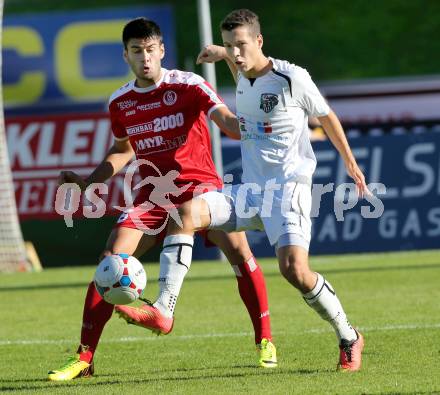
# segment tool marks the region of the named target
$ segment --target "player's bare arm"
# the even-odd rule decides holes
[[[223,60],[225,60],[230,70],[235,82],[237,82],[237,76],[238,70],[234,62],[228,58],[227,53],[225,47],[220,46],[216,45],[206,45],[199,54],[197,58],[196,64],[209,63],[217,62]]]
[[[125,140],[116,140],[107,153],[104,159],[89,176],[85,179],[81,177],[73,171],[61,171],[58,181],[60,185],[64,183],[75,183],[84,191],[91,183],[102,183],[116,174],[128,163],[133,156],[134,152],[127,137]]]
[[[366,184],[364,175],[360,169],[352,152],[347,140],[342,126],[336,114],[331,110],[328,115],[318,118],[332,143],[336,148],[342,157],[344,161],[348,174],[352,177],[356,184],[358,195],[361,197],[371,194]]]
[[[236,140],[240,140],[240,133],[238,121],[235,115],[225,106],[221,106],[212,112],[210,116],[211,118],[224,133],[229,137]]]

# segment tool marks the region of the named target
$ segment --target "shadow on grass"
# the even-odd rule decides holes
[[[249,364],[247,365],[215,366],[209,367],[176,368],[164,369],[163,368],[157,369],[150,369],[144,373],[151,375],[152,374],[162,375],[165,373],[169,374],[176,373],[189,373],[215,371],[217,370],[222,371],[236,369],[241,369],[251,373],[248,375],[252,375],[255,373],[262,374],[307,374],[330,373],[334,372],[334,370],[328,369],[324,369],[320,370],[316,369],[290,369],[279,367],[275,369],[265,369],[253,364]],[[120,376],[127,377],[127,373],[116,371],[97,375],[94,377],[115,377]],[[243,373],[244,375],[248,374]]]
[[[440,263],[436,264],[420,264],[396,266],[386,267],[388,266],[368,267],[344,268],[338,269],[339,268],[324,270],[320,270],[320,274],[330,274],[334,275],[350,273],[379,272],[409,270],[419,270],[440,269]],[[76,288],[84,288],[88,286],[89,282],[76,282],[74,283],[54,283],[46,284],[24,285],[5,287],[0,287],[0,292],[8,292],[28,290],[26,291],[38,290]],[[234,276],[232,272],[229,274],[214,276],[202,276],[192,277],[190,276],[185,279],[185,282],[192,282],[226,280],[232,279]],[[272,273],[266,273],[263,275],[267,278],[281,276],[277,271]]]
[[[30,383],[43,382],[47,382],[47,379],[42,378],[28,379],[20,379],[16,378],[18,379],[0,379],[0,385],[4,383],[6,384],[15,383]],[[0,386],[0,390],[4,389],[2,388],[4,387]]]
[[[387,392],[375,393],[371,393],[363,392],[362,395],[436,395],[440,394],[440,388],[439,390],[427,391],[419,391],[413,392],[415,391],[407,392]]]
[[[107,385],[130,384],[135,384],[139,385],[148,383],[185,381],[185,382],[201,380],[224,379],[232,379],[256,376],[262,377],[262,369],[254,366],[245,365],[243,366],[234,366],[235,369],[250,369],[245,372],[234,372],[218,374],[201,374],[192,376],[164,377],[153,377],[133,379],[127,380],[127,374],[121,373],[97,375],[93,378],[82,379],[66,382],[50,382],[44,379],[39,378],[35,379],[0,379],[0,383],[8,384],[33,383],[43,382],[47,384],[37,385],[7,386],[0,385],[0,391],[10,391],[14,392],[58,388],[86,387]],[[276,376],[279,375],[314,375],[320,373],[328,373],[329,371],[325,370],[321,371],[317,370],[297,369],[284,369],[280,368],[275,370],[263,370],[264,374]],[[232,367],[215,367],[211,368],[179,369],[168,370],[161,370],[160,373],[181,372],[185,374],[202,370],[223,369],[229,369]],[[109,377],[109,380],[97,381],[97,379]],[[122,376],[126,379],[115,379],[118,375]],[[150,375],[155,372],[145,372],[145,375]]]

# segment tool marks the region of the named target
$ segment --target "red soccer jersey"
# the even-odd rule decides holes
[[[157,84],[146,88],[136,87],[133,80],[114,92],[109,101],[109,107],[113,134],[116,139],[129,139],[137,158],[149,160],[157,169],[150,165],[141,165],[139,171],[142,178],[162,176],[173,170],[179,173],[174,183],[177,187],[193,183],[188,192],[192,192],[198,184],[213,184],[216,188],[221,187],[222,182],[216,171],[212,158],[209,131],[205,115],[209,116],[211,112],[220,106],[224,106],[223,101],[206,81],[195,73],[162,69],[162,77]],[[154,186],[147,183],[142,189],[142,196],[148,195]]]

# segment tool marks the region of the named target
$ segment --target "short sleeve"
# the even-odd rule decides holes
[[[202,111],[209,117],[212,112],[219,107],[225,106],[223,99],[218,95],[209,83],[203,80],[198,84],[196,86],[196,92],[199,104]]]
[[[118,117],[118,113],[112,104],[109,105],[109,109],[111,124],[111,129],[115,139],[118,140],[125,140],[129,137],[128,136],[125,129],[121,124]]]
[[[328,115],[330,111],[328,104],[311,78],[307,70],[294,65],[291,73],[292,81],[292,92],[295,98],[303,109],[304,108],[309,115],[318,117]]]

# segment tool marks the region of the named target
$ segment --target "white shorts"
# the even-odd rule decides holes
[[[250,184],[226,185],[222,191],[210,191],[197,197],[205,200],[209,207],[211,218],[210,229],[219,229],[227,232],[249,230],[265,230],[271,246],[277,244],[277,248],[288,245],[298,245],[308,250],[311,237],[311,222],[310,215],[312,198],[311,197],[311,187],[306,184],[293,182],[284,185],[280,190],[268,190],[262,191],[257,184]]]

